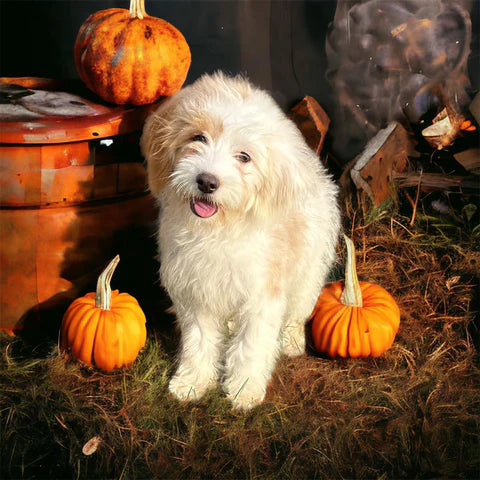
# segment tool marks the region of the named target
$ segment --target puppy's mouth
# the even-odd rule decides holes
[[[193,213],[199,217],[203,218],[207,218],[211,217],[217,213],[218,209],[218,205],[206,199],[202,198],[193,198],[190,202],[190,207]]]

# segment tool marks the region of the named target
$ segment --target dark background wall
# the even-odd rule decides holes
[[[327,109],[331,98],[325,77],[326,65],[324,41],[328,24],[334,17],[335,1],[224,0],[220,1],[186,0],[167,1],[161,0],[146,0],[146,13],[165,19],[182,31],[191,47],[192,63],[186,83],[193,82],[201,73],[222,69],[232,73],[244,72],[256,83],[272,92],[281,105],[286,108],[306,94],[314,95]],[[73,44],[79,28],[88,15],[98,10],[115,7],[128,8],[129,2],[120,0],[110,1],[72,0],[40,1],[0,0],[0,75],[5,76],[42,76],[66,79],[77,78],[72,55]]]
[[[221,69],[231,73],[244,73],[254,82],[272,93],[283,109],[288,109],[306,94],[316,98],[333,120],[331,130],[334,134],[344,121],[334,119],[335,97],[325,77],[327,67],[325,40],[329,23],[334,19],[336,0],[146,0],[146,13],[165,19],[182,31],[191,47],[192,63],[186,83],[191,83],[203,73]],[[78,78],[75,70],[72,51],[76,35],[81,25],[90,14],[98,10],[116,7],[128,8],[129,0],[0,0],[0,76],[39,76],[67,79]],[[473,29],[472,51],[469,60],[469,73],[474,92],[479,89],[480,67],[479,55],[480,47],[478,31],[480,12],[480,0],[470,0]],[[348,159],[355,153],[355,149],[346,153],[335,152]],[[339,133],[337,137],[346,136]]]

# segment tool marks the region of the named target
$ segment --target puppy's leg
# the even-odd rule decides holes
[[[305,327],[306,321],[311,313],[317,297],[318,297],[317,288],[307,289],[297,293],[290,302],[285,319],[285,324],[282,330],[281,339],[282,352],[289,356],[298,356],[304,354],[306,350],[306,340]]]
[[[282,352],[289,356],[296,356],[304,354],[306,350],[306,342],[305,325],[307,320],[312,312],[316,302],[326,280],[330,262],[318,262],[316,265],[311,263],[309,268],[304,269],[293,284],[296,288],[290,290],[284,327],[282,331],[281,338]]]
[[[262,402],[279,353],[279,337],[285,302],[281,299],[257,299],[257,302],[251,302],[244,313],[239,319],[239,329],[234,338],[232,343],[227,352],[225,370],[226,375],[224,385],[228,397],[236,408],[250,408]]]
[[[306,348],[305,328],[306,318],[304,317],[297,317],[296,319],[288,322],[285,326],[282,335],[282,352],[287,355],[293,357],[305,354]]]
[[[207,389],[215,385],[218,377],[219,367],[219,359],[223,341],[222,331],[218,323],[210,315],[178,310],[178,320],[181,330],[181,345],[178,360],[179,364],[175,374],[170,381],[169,388],[170,392],[180,399],[193,399],[201,397]]]

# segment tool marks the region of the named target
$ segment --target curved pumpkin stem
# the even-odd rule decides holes
[[[347,255],[345,269],[345,274],[344,289],[340,298],[341,303],[348,306],[352,306],[363,307],[363,301],[362,294],[356,271],[355,250],[353,241],[348,236],[344,235],[347,251]]]
[[[145,0],[130,0],[130,6],[129,10],[132,17],[142,19],[146,16],[147,16],[145,9]]]
[[[113,274],[120,260],[120,256],[116,254],[116,256],[108,265],[98,278],[97,283],[95,303],[97,308],[104,310],[110,310],[111,298],[111,289],[110,282]]]

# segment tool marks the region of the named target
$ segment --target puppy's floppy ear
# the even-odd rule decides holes
[[[142,153],[147,161],[147,172],[149,188],[154,195],[158,195],[168,181],[168,177],[172,173],[174,162],[174,150],[172,146],[175,136],[172,119],[175,105],[177,101],[176,94],[163,102],[156,111],[149,116],[145,123],[142,136],[140,140],[140,145]]]
[[[264,189],[270,199],[274,208],[286,208],[304,203],[305,193],[313,191],[318,180],[318,176],[328,176],[315,153],[309,148],[300,132],[292,125],[286,124],[281,137],[272,138],[267,147],[267,161],[268,167],[266,172]]]

